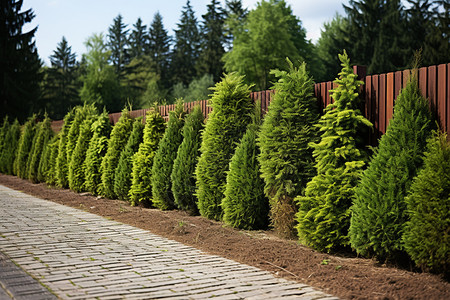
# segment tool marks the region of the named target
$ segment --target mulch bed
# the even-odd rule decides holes
[[[148,230],[154,233],[200,249],[211,254],[218,255],[272,272],[277,276],[307,284],[344,299],[450,299],[450,284],[442,276],[426,273],[417,272],[390,265],[380,264],[376,260],[360,258],[351,253],[323,254],[301,245],[295,241],[278,238],[272,231],[247,231],[230,228],[219,222],[212,221],[198,216],[191,216],[181,211],[165,211],[129,206],[127,202],[100,198],[85,193],[79,194],[71,191],[50,187],[43,183],[35,184],[17,177],[0,174],[0,184],[40,198],[87,211],[110,219]]]

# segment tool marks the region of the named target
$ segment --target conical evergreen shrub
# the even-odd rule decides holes
[[[311,144],[314,149],[313,153],[317,175],[308,182],[304,196],[300,196],[295,199],[299,207],[297,215],[297,228],[300,240],[318,250],[328,252],[340,247],[348,246],[348,229],[350,225],[350,209],[354,195],[354,191],[362,171],[369,157],[364,149],[364,138],[372,124],[364,117],[359,109],[361,101],[358,94],[362,82],[357,80],[357,75],[353,73],[348,56],[344,50],[344,54],[339,56],[343,68],[335,82],[339,86],[335,89],[330,91],[334,100],[325,110],[325,114],[321,118],[318,125],[321,135],[320,142]]]
[[[100,194],[105,197],[112,199],[116,198],[116,195],[114,191],[114,183],[115,171],[120,158],[120,154],[126,145],[127,141],[132,129],[133,124],[133,120],[128,110],[124,109],[117,123],[113,127],[110,138],[108,142],[108,147],[107,152],[102,161],[101,170],[102,174],[101,179],[101,183]]]
[[[85,191],[85,176],[86,166],[85,162],[87,151],[89,147],[89,143],[92,137],[92,132],[91,128],[92,124],[98,116],[95,106],[91,105],[91,107],[87,107],[87,112],[84,120],[80,127],[80,129],[76,145],[72,155],[71,161],[69,163],[69,171],[68,176],[69,186],[73,191],[80,192]]]
[[[407,211],[410,219],[406,224],[403,237],[404,245],[406,251],[417,265],[423,269],[442,273],[448,278],[450,271],[450,168],[450,144],[445,133],[435,134],[428,142],[427,152],[425,153],[424,166],[414,179],[410,189],[410,194],[406,197]]]
[[[314,83],[307,71],[304,63],[296,69],[288,59],[289,72],[275,70],[271,73],[279,78],[273,87],[276,91],[263,122],[258,139],[258,145],[260,149],[259,162],[261,166],[261,173],[265,183],[265,194],[269,198],[270,208],[270,217],[272,225],[279,234],[286,237],[295,237],[295,214],[297,210],[294,200],[295,196],[301,194],[305,188],[307,183],[315,173],[313,165],[312,148],[307,144],[317,140],[317,131],[314,126],[319,118],[319,109],[317,100],[314,96]]]
[[[351,245],[359,253],[366,256],[374,255],[381,260],[394,258],[399,255],[403,255],[404,248],[402,242],[402,236],[405,224],[408,219],[405,197],[408,193],[412,180],[417,175],[418,169],[423,165],[423,154],[426,148],[426,143],[434,126],[427,102],[421,95],[417,82],[414,77],[400,93],[395,103],[393,117],[390,121],[386,133],[381,137],[378,148],[373,155],[368,167],[364,172],[355,192],[354,204],[352,208],[351,224],[349,233]]]
[[[201,131],[204,125],[204,117],[202,112],[200,106],[195,106],[191,112],[186,118],[185,124],[183,127],[183,140],[177,151],[177,156],[174,162],[171,176],[172,186],[172,191],[175,203],[178,209],[189,211],[192,215],[198,213],[197,198],[195,194],[196,185],[195,174],[195,169],[200,154],[201,136]]]
[[[8,118],[8,116],[5,116],[1,127],[0,128],[0,157],[1,157],[5,147],[6,147],[5,141],[8,130],[9,132],[10,124]],[[0,161],[0,172],[4,172],[2,170],[2,161]]]
[[[13,167],[16,156],[18,146],[21,133],[20,125],[17,119],[9,127],[3,138],[4,144],[3,148],[0,154],[0,172],[10,175],[16,175]]]
[[[116,167],[115,174],[114,191],[118,198],[122,200],[128,200],[129,198],[128,193],[131,187],[132,159],[133,155],[139,150],[139,146],[142,142],[143,138],[143,132],[144,126],[143,121],[141,117],[134,119],[133,125],[133,129],[129,137],[126,145],[124,149],[121,153],[117,168]]]
[[[106,154],[107,150],[109,137],[111,130],[111,126],[108,114],[105,110],[93,123],[91,129],[93,135],[89,143],[89,146],[86,153],[85,166],[86,166],[85,173],[85,189],[94,195],[99,194],[99,187],[101,184],[101,166],[103,158]]]
[[[220,220],[222,216],[221,202],[223,198],[226,184],[226,173],[229,168],[229,163],[238,142],[242,137],[251,118],[252,103],[250,97],[250,86],[244,84],[244,78],[234,73],[230,73],[212,88],[213,92],[210,102],[212,111],[209,115],[205,128],[202,134],[202,142],[200,150],[201,154],[195,171],[197,188],[196,193],[198,200],[198,207],[201,215],[210,219]]]
[[[223,199],[221,204],[224,212],[223,218],[224,222],[234,227],[248,230],[255,229],[262,229],[266,228],[269,222],[269,204],[264,192],[264,182],[261,176],[259,163],[257,158],[260,153],[259,148],[256,141],[259,128],[261,124],[261,112],[260,103],[256,103],[254,121],[249,125],[234,154],[230,162],[230,168],[227,177],[227,183]]]
[[[56,165],[55,169],[56,179],[56,185],[60,187],[66,187],[68,184],[67,176],[68,172],[67,155],[66,151],[67,147],[68,135],[73,120],[75,116],[75,107],[66,114],[63,120],[63,125],[61,130],[59,134],[60,136],[58,150],[58,154],[56,158]]]
[[[53,135],[54,134],[51,128],[51,122],[50,118],[46,115],[43,121],[38,124],[36,136],[33,147],[28,160],[29,161],[28,172],[28,177],[31,181],[36,183],[39,181],[38,178],[39,164],[41,159],[42,153],[46,145]]]
[[[152,170],[152,200],[154,206],[162,210],[172,209],[175,208],[174,197],[172,193],[171,186],[172,185],[170,176],[172,172],[174,161],[177,155],[177,152],[183,138],[182,133],[182,129],[184,125],[184,121],[185,114],[183,102],[182,100],[178,100],[174,111],[169,112],[169,120],[163,137],[159,144],[158,149],[155,155]]]
[[[151,108],[146,115],[146,123],[144,129],[143,141],[139,146],[138,152],[136,152],[132,159],[133,163],[132,172],[132,182],[129,193],[131,205],[135,205],[141,203],[145,205],[150,205],[152,197],[152,186],[151,181],[153,161],[155,155],[160,141],[164,133],[166,126],[165,122],[156,108]]]
[[[38,170],[38,176],[37,178],[39,182],[45,182],[50,185],[55,185],[55,178],[54,174],[55,170],[55,162],[57,153],[57,149],[59,144],[59,134],[57,134],[52,137],[45,146],[42,155],[39,165]]]
[[[33,145],[33,141],[36,133],[36,124],[35,120],[36,116],[34,115],[30,117],[24,125],[19,141],[16,159],[15,158],[14,166],[17,176],[25,180],[27,176],[27,164],[29,155]]]

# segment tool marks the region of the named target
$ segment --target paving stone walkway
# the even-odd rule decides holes
[[[64,299],[204,299],[212,297],[223,299],[316,299],[327,300],[338,299],[303,284],[274,277],[269,272],[217,256],[204,254],[199,250],[134,227],[106,219],[93,214],[37,198],[0,185],[0,251],[8,257],[58,297]],[[0,299],[2,299],[2,285],[8,287],[7,276],[2,276],[0,270]],[[54,299],[53,294],[42,295],[42,289],[34,293],[44,299]],[[39,299],[29,294],[29,299]],[[9,285],[14,284],[10,276]]]

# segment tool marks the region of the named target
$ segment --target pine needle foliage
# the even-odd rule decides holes
[[[58,154],[56,158],[56,166],[55,170],[56,178],[56,185],[59,187],[65,187],[68,185],[67,178],[68,169],[67,162],[67,156],[66,151],[67,147],[68,135],[73,120],[75,116],[75,108],[71,109],[65,116],[63,120],[63,125],[61,130],[59,134],[60,136],[58,150]]]
[[[27,176],[27,163],[30,152],[32,148],[34,138],[36,131],[35,115],[31,116],[24,125],[19,141],[18,147],[17,154],[14,164],[15,172],[17,176],[25,180]]]
[[[313,153],[317,175],[308,182],[304,196],[300,196],[295,199],[299,207],[297,215],[297,228],[300,240],[318,250],[328,252],[348,245],[348,229],[350,225],[350,209],[354,195],[354,191],[362,171],[368,160],[368,156],[364,148],[364,136],[372,125],[362,114],[359,109],[361,100],[358,93],[360,86],[363,82],[359,81],[350,66],[350,61],[345,51],[339,58],[343,66],[338,78],[334,81],[339,87],[330,91],[334,100],[326,109],[317,126],[321,134],[320,142],[310,144],[314,149]]]
[[[141,202],[144,205],[150,205],[152,198],[152,186],[151,181],[153,161],[155,155],[160,141],[164,134],[166,125],[158,110],[156,108],[152,108],[147,112],[146,119],[146,123],[144,129],[143,141],[139,146],[138,150],[133,157],[132,178],[132,184],[129,193],[131,205],[136,205]]]
[[[314,95],[314,82],[306,70],[306,63],[301,64],[297,69],[288,59],[289,71],[272,70],[272,74],[279,78],[273,87],[276,91],[263,122],[257,142],[260,149],[259,162],[261,166],[261,175],[265,183],[264,192],[269,199],[271,224],[281,236],[294,237],[295,214],[297,210],[294,200],[295,196],[301,194],[305,188],[307,183],[315,174],[313,165],[312,148],[307,144],[317,140],[317,131],[314,126],[319,118],[319,109],[317,101]]]
[[[264,192],[264,182],[261,176],[259,163],[257,158],[260,152],[256,142],[257,136],[261,123],[261,110],[260,103],[255,103],[255,113],[253,122],[249,124],[245,133],[237,147],[235,152],[230,162],[230,168],[227,175],[227,183],[223,199],[221,204],[224,212],[223,219],[225,223],[234,227],[248,230],[257,229],[263,229],[267,228],[269,221],[269,204]]]
[[[374,152],[368,167],[364,172],[355,192],[354,204],[352,208],[351,224],[349,233],[351,245],[358,253],[367,256],[375,256],[381,260],[399,258],[404,255],[404,249],[402,241],[402,236],[405,224],[408,219],[405,200],[411,185],[412,180],[417,174],[423,163],[423,154],[426,149],[426,144],[434,125],[427,101],[421,95],[416,79],[414,77],[400,93],[395,103],[393,116],[384,135],[380,139],[378,149]]]
[[[428,140],[427,153],[425,151],[424,166],[414,179],[410,189],[410,194],[406,197],[407,211],[410,219],[406,224],[403,237],[404,246],[406,251],[417,265],[425,270],[443,273],[448,278],[450,274],[450,177],[450,144],[445,133],[436,134]]]
[[[0,172],[10,175],[16,175],[13,168],[18,146],[21,133],[20,125],[17,119],[8,127],[8,129],[5,133],[3,140],[4,144],[2,151],[0,154]]]
[[[10,126],[11,126],[8,119],[8,116],[5,116],[3,120],[2,126],[0,128],[0,158],[4,151],[5,145],[6,147],[5,141],[6,135],[9,130]],[[2,172],[2,163],[0,160],[0,172]]]
[[[204,116],[201,110],[200,106],[195,106],[186,118],[185,124],[183,128],[183,140],[177,151],[177,156],[174,162],[171,176],[172,186],[172,191],[175,203],[178,209],[187,211],[193,214],[198,214],[197,198],[195,194],[196,185],[195,174],[195,170],[200,153],[201,137],[201,131],[204,125]]]
[[[92,135],[86,154],[85,165],[86,165],[85,174],[85,189],[94,195],[99,194],[99,187],[101,184],[101,166],[103,158],[106,154],[107,150],[109,137],[111,132],[111,126],[108,114],[105,109],[93,123],[91,127]]]
[[[134,120],[133,124],[133,128],[126,145],[123,151],[121,152],[117,168],[116,167],[115,174],[114,191],[118,198],[122,200],[128,200],[129,198],[128,193],[130,189],[131,185],[132,161],[133,155],[138,151],[140,143],[142,143],[144,126],[142,116]]]
[[[196,169],[196,194],[198,198],[198,207],[201,215],[210,219],[220,220],[222,216],[221,202],[223,198],[226,184],[226,173],[229,168],[229,163],[231,158],[234,153],[236,145],[242,137],[250,120],[251,116],[252,105],[250,97],[250,86],[244,84],[244,77],[240,76],[236,73],[231,73],[224,76],[224,78],[212,88],[213,92],[210,104],[212,107],[212,111],[209,115],[205,128],[202,135],[202,142],[200,150],[201,154]]]
[[[29,180],[35,183],[39,182],[38,177],[39,169],[39,165],[42,155],[42,153],[48,142],[54,134],[51,128],[51,122],[50,118],[46,115],[43,121],[38,124],[36,136],[33,147],[33,150],[29,157],[28,176]]]
[[[170,176],[172,172],[174,161],[176,158],[178,149],[183,140],[182,131],[185,121],[185,114],[183,100],[178,100],[174,111],[169,112],[169,119],[166,130],[162,139],[159,144],[158,149],[155,155],[152,170],[152,185],[153,205],[162,210],[166,210],[175,208],[174,197],[171,188],[172,184]]]
[[[133,124],[133,120],[128,109],[124,109],[117,123],[113,127],[110,138],[108,142],[108,149],[102,161],[101,169],[102,173],[101,180],[100,194],[105,197],[112,199],[116,198],[116,195],[114,191],[114,185],[115,171],[120,158],[120,154],[126,145],[127,141],[132,129]]]
[[[59,134],[57,134],[52,136],[52,137],[45,146],[42,155],[39,165],[38,172],[38,178],[37,176],[39,182],[45,182],[50,185],[54,185],[56,177],[54,175],[55,171],[55,167],[57,152],[59,144]]]

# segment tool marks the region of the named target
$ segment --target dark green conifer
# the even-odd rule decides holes
[[[416,81],[414,77],[401,92],[395,103],[393,117],[390,121],[386,133],[381,137],[378,148],[373,155],[368,167],[364,172],[355,191],[356,196],[352,208],[351,224],[349,233],[351,245],[359,253],[366,256],[374,255],[380,259],[391,259],[402,253],[404,249],[401,238],[405,223],[408,219],[405,197],[408,193],[412,180],[423,163],[423,154],[426,148],[426,142],[434,126],[427,102],[422,96]]]
[[[201,130],[204,124],[204,117],[202,112],[200,106],[196,106],[186,118],[185,124],[183,128],[183,140],[177,151],[177,156],[174,162],[171,176],[172,186],[172,192],[174,196],[176,206],[180,209],[188,211],[192,214],[196,214],[198,212],[197,203],[197,198],[195,194],[195,190],[196,186],[195,181],[195,169],[200,154],[201,136]]]
[[[217,83],[215,87],[211,88],[214,92],[210,101],[212,107],[212,111],[209,115],[205,128],[202,135],[202,142],[200,150],[201,154],[195,171],[197,188],[196,192],[198,199],[198,207],[201,215],[208,218],[218,220],[222,219],[222,213],[221,202],[223,198],[226,184],[226,173],[229,168],[229,162],[235,150],[236,145],[245,132],[247,124],[250,122],[250,115],[252,108],[252,103],[250,97],[250,86],[244,84],[244,77],[240,76],[236,73],[231,73],[224,76],[221,82]]]
[[[99,191],[99,187],[101,183],[101,166],[103,158],[107,151],[109,137],[111,130],[111,126],[108,114],[105,110],[103,112],[91,126],[91,130],[93,135],[89,143],[89,146],[86,155],[85,163],[86,167],[85,172],[85,189],[94,195],[97,195]]]
[[[339,247],[348,246],[348,230],[350,223],[350,209],[354,195],[354,191],[363,168],[367,161],[367,155],[364,149],[364,134],[372,125],[362,114],[359,109],[361,101],[358,93],[360,86],[363,82],[359,81],[350,66],[350,61],[345,51],[343,55],[338,55],[343,68],[335,82],[339,87],[330,91],[335,102],[326,108],[325,115],[321,117],[318,126],[321,135],[320,142],[311,144],[314,149],[313,153],[317,175],[308,182],[304,195],[295,199],[299,207],[297,215],[297,227],[300,240],[321,251],[330,251]]]
[[[159,143],[165,131],[166,125],[163,119],[157,109],[152,108],[147,112],[146,119],[146,123],[144,129],[143,141],[139,146],[138,152],[135,153],[133,157],[132,178],[132,184],[129,193],[131,204],[134,205],[141,203],[145,205],[151,204],[152,194],[152,186],[151,181],[153,161]]]
[[[40,182],[45,182],[50,185],[55,184],[54,178],[55,164],[55,159],[57,154],[57,150],[59,143],[59,134],[52,136],[50,140],[46,144],[43,150],[40,162],[39,163],[37,179]],[[55,154],[56,151],[56,156]]]
[[[36,132],[35,115],[34,115],[28,119],[28,120],[25,124],[20,137],[18,147],[17,155],[14,164],[14,168],[17,175],[21,178],[25,179],[27,176],[27,163],[30,152],[32,148],[34,137]]]
[[[110,138],[108,142],[108,148],[101,165],[101,182],[100,193],[101,195],[111,199],[116,198],[114,191],[114,183],[115,171],[120,158],[120,154],[124,148],[126,144],[133,125],[133,120],[128,110],[124,109],[118,121],[112,129]]]
[[[128,200],[129,198],[128,193],[130,189],[131,184],[132,162],[132,158],[134,154],[139,150],[139,146],[142,142],[144,125],[142,121],[142,117],[134,119],[133,125],[133,129],[129,137],[126,145],[124,149],[121,153],[117,168],[116,167],[115,174],[114,191],[118,198],[122,200]]]
[[[10,175],[16,175],[13,167],[14,165],[14,161],[16,157],[17,150],[21,133],[20,125],[17,119],[9,127],[7,131],[4,136],[4,144],[2,150],[0,154],[0,172]]]
[[[176,157],[178,149],[183,139],[182,133],[182,129],[184,125],[184,121],[185,113],[183,105],[183,100],[178,100],[174,111],[169,112],[169,119],[167,128],[162,139],[159,144],[157,151],[154,158],[152,170],[152,185],[153,205],[162,210],[172,209],[175,208],[174,197],[171,188],[172,184],[170,176],[172,172],[174,161]]]
[[[63,125],[61,130],[59,134],[60,136],[58,150],[58,154],[56,158],[55,175],[56,173],[56,186],[63,187],[67,186],[67,177],[66,175],[68,171],[66,150],[67,148],[68,134],[73,120],[75,115],[75,108],[69,111],[65,116],[63,120]]]
[[[8,131],[9,131],[10,125],[8,118],[8,116],[5,116],[3,120],[3,123],[1,127],[0,128],[0,156],[5,146],[5,138]],[[1,166],[0,168],[0,173],[1,171]],[[0,163],[1,165],[1,161]]]
[[[289,72],[276,70],[271,73],[280,78],[273,88],[277,90],[269,107],[268,113],[263,122],[258,139],[258,144],[261,152],[258,159],[261,166],[261,173],[265,183],[265,194],[269,198],[271,222],[277,232],[283,236],[288,237],[295,236],[294,230],[296,207],[294,200],[295,196],[299,195],[304,191],[306,184],[315,174],[313,165],[312,148],[307,144],[317,140],[317,130],[313,127],[319,118],[319,110],[317,102],[314,96],[314,84],[306,69],[306,63],[297,68],[288,60]]]
[[[36,135],[33,147],[28,160],[29,161],[28,166],[28,177],[32,182],[37,183],[38,181],[39,164],[41,159],[42,153],[46,145],[53,135],[53,132],[51,128],[51,121],[47,115],[46,115],[43,121],[38,124],[37,129]]]

